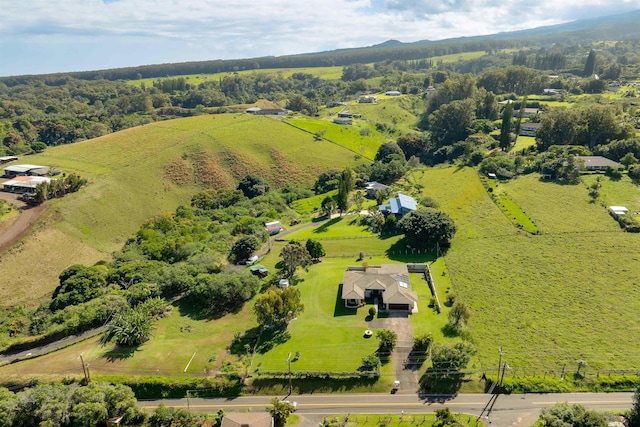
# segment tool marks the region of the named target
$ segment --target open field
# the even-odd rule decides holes
[[[302,129],[313,134],[317,132],[325,132],[321,137],[351,151],[355,154],[373,160],[380,145],[387,141],[388,137],[376,130],[374,123],[368,123],[358,119],[351,126],[339,125],[327,120],[321,120],[303,117],[296,117],[286,120],[293,126]]]
[[[537,175],[524,176],[504,185],[512,198],[543,230],[543,235],[529,236],[518,232],[498,210],[481,187],[475,172],[450,168],[413,172],[413,178],[424,184],[423,194],[433,196],[458,224],[459,231],[445,260],[455,292],[471,307],[471,332],[478,350],[482,368],[489,369],[498,362],[497,348],[502,345],[506,361],[513,367],[535,367],[540,372],[547,370],[576,369],[576,360],[586,360],[590,369],[633,368],[640,364],[640,322],[626,315],[638,309],[640,274],[637,251],[637,235],[620,232],[618,225],[599,204],[591,204],[584,185],[566,186],[540,181]]]
[[[344,66],[331,66],[328,67],[279,68],[271,69],[240,70],[233,72],[226,72],[206,74],[181,75],[166,77],[171,79],[180,78],[185,78],[190,85],[197,85],[204,82],[218,80],[226,76],[253,74],[274,74],[279,75],[285,78],[289,77],[295,73],[301,73],[310,74],[316,77],[327,80],[337,80],[341,78]],[[486,51],[476,51],[426,58],[433,60],[436,64],[439,60],[443,63],[449,63],[464,60],[476,59],[486,54]],[[144,84],[147,88],[152,87],[154,81],[166,79],[164,78],[144,78],[146,79],[128,80],[128,84],[139,87]]]
[[[109,258],[111,252],[118,250],[146,219],[188,203],[195,192],[205,188],[232,188],[247,173],[258,174],[277,187],[291,181],[309,187],[321,171],[331,168],[342,168],[355,163],[353,154],[335,144],[314,140],[312,136],[272,118],[247,115],[213,115],[166,121],[130,129],[85,142],[49,148],[45,153],[29,157],[28,162],[53,166],[65,172],[76,172],[90,180],[89,185],[77,193],[49,202],[51,206],[43,219],[43,226],[24,242],[22,247],[3,257],[1,262],[11,266],[0,270],[0,294],[44,296],[56,286],[58,274],[69,265],[80,262],[94,262],[102,258]],[[40,253],[46,253],[51,263],[36,267],[33,261]],[[14,290],[16,278],[29,278],[19,293]],[[38,304],[32,299],[13,298],[8,301]]]
[[[297,68],[264,69],[246,70],[241,70],[237,72],[225,72],[209,74],[200,74],[173,76],[167,78],[171,79],[180,78],[185,78],[188,84],[193,85],[197,85],[204,82],[211,81],[216,81],[227,76],[254,74],[273,74],[280,75],[284,78],[289,77],[295,73],[300,73],[311,74],[315,77],[327,80],[336,80],[341,78],[343,66],[334,66],[332,67],[319,67]],[[153,81],[162,80],[166,78],[145,78],[147,79],[130,80],[126,83],[139,87],[143,84],[148,88],[153,86]]]

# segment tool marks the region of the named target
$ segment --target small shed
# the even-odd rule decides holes
[[[611,214],[616,217],[619,216],[626,215],[629,211],[629,209],[623,206],[609,206],[608,209]]]
[[[395,90],[391,90],[391,91],[384,92],[386,96],[400,96],[402,95],[401,92]]]

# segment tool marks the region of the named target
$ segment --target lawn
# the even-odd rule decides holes
[[[47,295],[57,286],[57,277],[62,270],[75,263],[91,263],[110,258],[112,252],[118,250],[146,219],[163,212],[172,212],[178,205],[188,205],[193,194],[204,188],[233,188],[246,173],[259,174],[277,188],[290,181],[301,186],[311,186],[321,171],[355,165],[354,155],[338,145],[316,140],[310,135],[273,118],[227,114],[202,116],[159,122],[126,130],[84,142],[48,148],[44,153],[28,157],[30,163],[54,166],[67,173],[76,172],[90,180],[89,185],[77,193],[52,201],[41,226],[16,250],[1,259],[8,264],[0,269],[0,295],[14,294],[16,280],[21,280],[21,290],[4,302],[38,304],[34,299],[22,297]],[[33,259],[47,259],[46,267],[33,263]]]
[[[515,144],[512,149],[512,151],[516,152],[521,151],[537,144],[536,143],[535,137],[527,136],[518,136],[517,140]]]

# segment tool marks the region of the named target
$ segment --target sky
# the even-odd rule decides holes
[[[538,0],[531,2],[496,0],[120,0],[0,0],[0,76],[92,70],[150,64],[285,55],[375,45],[391,39],[407,42],[489,34],[556,24],[584,18],[610,15],[640,8],[640,0]]]

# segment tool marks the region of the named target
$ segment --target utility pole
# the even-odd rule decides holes
[[[291,395],[292,391],[292,386],[291,367],[291,352],[289,352],[287,360],[288,367],[289,385],[289,395]]]
[[[499,379],[501,366],[502,364],[502,357],[503,355],[502,348],[500,345],[499,350],[499,361],[497,370],[496,383],[497,384]]]
[[[499,387],[502,388],[503,381],[505,374],[505,372],[508,366],[506,361],[505,360],[502,370],[502,375],[500,381]]]

